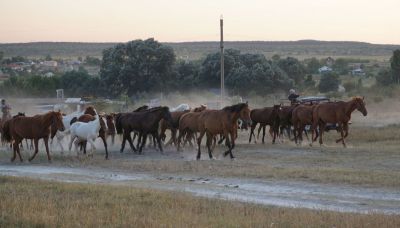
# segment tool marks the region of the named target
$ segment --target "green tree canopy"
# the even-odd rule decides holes
[[[328,92],[337,91],[340,84],[340,80],[338,75],[335,73],[332,72],[321,75],[321,79],[319,85],[318,84],[319,91],[323,93]]]
[[[160,89],[164,89],[165,82],[169,80],[173,74],[173,66],[175,62],[175,55],[171,47],[163,45],[151,38],[146,40],[136,40],[123,44],[119,44],[112,48],[106,49],[103,52],[103,60],[101,66],[100,74],[101,78],[107,87],[107,90],[111,96],[117,96],[124,94],[131,96],[139,92]]]
[[[400,49],[398,49],[393,52],[393,55],[390,60],[391,64],[391,67],[394,78],[397,84],[400,84]]]
[[[286,72],[289,77],[289,78],[293,79],[296,85],[298,85],[302,83],[304,79],[306,70],[305,69],[305,68],[301,62],[295,58],[291,57],[287,57],[286,59],[281,59],[278,61],[278,65],[282,70]]]

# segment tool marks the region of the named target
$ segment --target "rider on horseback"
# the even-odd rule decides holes
[[[290,104],[294,104],[297,103],[297,99],[299,96],[300,95],[296,93],[294,89],[290,89],[289,92],[288,100],[292,103]]]
[[[11,107],[7,104],[6,103],[5,99],[2,99],[1,102],[2,119],[3,121],[7,120],[11,118],[11,114],[10,113]]]

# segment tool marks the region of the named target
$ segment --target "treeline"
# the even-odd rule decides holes
[[[195,89],[218,89],[220,85],[220,53],[213,53],[200,60],[177,59],[173,48],[158,42],[153,39],[136,40],[105,49],[101,60],[100,73],[97,77],[91,76],[83,69],[49,77],[37,76],[14,76],[4,82],[0,88],[0,95],[21,96],[31,95],[53,97],[56,89],[62,88],[67,96],[89,96],[115,98],[123,96],[134,97],[144,92],[160,92],[189,91]],[[314,58],[301,62],[294,57],[280,58],[277,54],[270,59],[261,54],[243,54],[239,50],[227,49],[224,54],[225,66],[225,85],[231,95],[243,95],[254,94],[263,95],[280,91],[286,91],[291,88],[314,89],[316,83],[312,77],[325,62]],[[337,91],[340,82],[338,74],[346,73],[349,63],[356,60],[346,59],[337,59],[332,67],[335,72],[322,76],[318,87],[321,92]],[[99,59],[89,59],[93,65],[99,64]]]

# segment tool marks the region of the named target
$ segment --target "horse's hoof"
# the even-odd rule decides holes
[[[231,157],[231,159],[232,161],[236,160],[236,157],[232,156],[234,157]]]

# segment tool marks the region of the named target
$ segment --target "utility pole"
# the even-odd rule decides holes
[[[220,105],[222,109],[224,106],[224,52],[223,35],[223,17],[221,14],[220,21],[220,47],[221,65],[221,70],[220,68],[221,74],[221,92],[220,99],[221,97]]]

